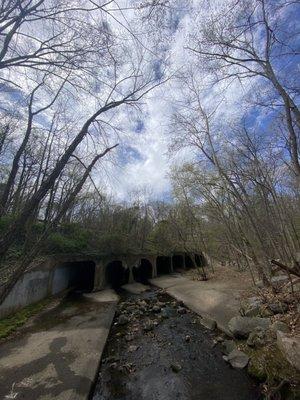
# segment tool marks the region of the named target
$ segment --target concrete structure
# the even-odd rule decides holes
[[[76,288],[85,292],[89,292],[101,290],[109,287],[118,288],[127,283],[139,282],[145,284],[150,279],[158,276],[164,274],[172,273],[176,268],[180,268],[184,269],[191,265],[191,258],[185,253],[177,253],[170,255],[134,254],[103,256],[81,256],[67,255],[48,258],[30,267],[18,281],[4,301],[0,306],[0,319],[20,308],[38,301],[46,297],[57,294],[62,291],[68,288]],[[200,259],[203,255],[195,255]]]
[[[190,309],[202,317],[207,317],[215,321],[219,329],[232,337],[228,327],[228,323],[232,317],[239,315],[240,303],[240,298],[243,292],[249,288],[249,284],[247,281],[243,282],[238,278],[224,281],[220,280],[196,281],[192,280],[180,275],[173,274],[172,276],[162,276],[149,281],[154,285],[163,289],[170,295],[179,301],[181,301]]]
[[[23,334],[1,344],[0,373],[0,399],[45,400],[55,399],[60,400],[86,400],[93,386],[102,354],[114,315],[118,300],[118,296],[111,290],[105,290],[98,293],[87,294],[73,302],[69,301],[47,311],[36,317],[28,326],[23,328]]]

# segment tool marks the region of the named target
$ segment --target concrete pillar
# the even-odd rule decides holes
[[[152,260],[152,267],[153,265],[152,272],[152,276],[153,278],[157,277],[157,258],[155,255]]]
[[[105,272],[105,267],[102,261],[98,261],[100,262],[95,262],[95,267],[94,286],[93,291],[96,291],[104,289],[106,285]]]
[[[173,263],[173,257],[171,254],[170,259],[170,273],[173,273],[174,272]]]
[[[133,270],[133,266],[130,266],[129,269],[129,283],[134,283]]]
[[[182,266],[185,271],[186,267],[185,258],[185,253],[182,254],[183,258],[183,265]]]

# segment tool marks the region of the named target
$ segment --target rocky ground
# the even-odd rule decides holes
[[[115,399],[132,400],[166,400],[170,399],[203,400],[211,399],[218,400],[248,400],[261,398],[259,387],[246,373],[242,368],[246,366],[249,360],[247,356],[236,348],[234,343],[215,331],[215,323],[208,319],[201,319],[195,314],[160,290],[151,290],[140,295],[121,294],[121,300],[102,359],[98,381],[94,390],[93,400],[111,400]]]

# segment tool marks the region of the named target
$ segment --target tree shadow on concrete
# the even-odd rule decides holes
[[[89,389],[92,382],[89,378],[75,373],[71,370],[70,364],[76,359],[76,355],[72,352],[63,351],[63,347],[67,344],[67,337],[54,338],[49,347],[49,352],[44,356],[38,359],[32,361],[17,368],[9,368],[3,371],[0,377],[0,398],[5,399],[11,393],[14,382],[13,392],[18,394],[15,398],[21,398],[25,400],[30,400],[37,399],[41,396],[45,397],[49,395],[54,398],[58,396],[63,392],[70,390],[74,390],[78,394],[84,394],[88,395]],[[49,367],[54,367],[56,376],[43,379],[43,372]],[[42,375],[37,381],[31,380],[37,374]]]

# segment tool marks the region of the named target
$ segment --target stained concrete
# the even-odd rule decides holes
[[[148,290],[149,290],[150,287],[146,285],[136,282],[137,283],[133,283],[127,284],[122,286],[123,289],[132,294],[140,294]]]
[[[204,317],[208,317],[215,320],[219,329],[231,336],[231,334],[228,328],[228,323],[232,317],[236,316],[239,312],[240,304],[239,297],[244,288],[239,284],[232,282],[217,283],[213,281],[194,281],[178,274],[166,275],[149,280],[154,285],[164,289],[168,294],[181,301],[191,310]]]
[[[118,298],[113,291],[108,290],[65,301],[57,307],[44,313],[33,321],[19,336],[9,339],[0,345],[0,399],[7,399],[40,400],[38,399],[78,400],[87,399],[90,390],[96,375],[102,353],[114,315]]]

